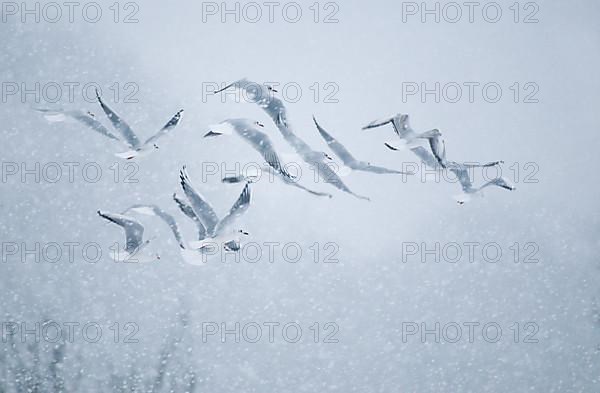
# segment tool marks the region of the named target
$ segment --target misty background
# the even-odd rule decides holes
[[[99,23],[85,23],[77,13],[74,23],[22,22],[15,16],[0,24],[3,49],[0,54],[2,82],[28,83],[99,83],[108,104],[146,140],[179,109],[185,109],[184,120],[173,134],[160,140],[160,150],[138,161],[137,183],[115,182],[110,169],[120,146],[78,124],[50,124],[32,108],[84,109],[103,117],[98,104],[86,101],[77,87],[74,100],[55,103],[9,95],[0,105],[2,163],[98,163],[104,174],[98,183],[85,182],[76,170],[75,181],[37,182],[31,177],[9,176],[0,183],[0,232],[3,243],[99,243],[104,251],[123,238],[121,229],[97,217],[96,210],[119,212],[135,203],[155,203],[175,215],[190,239],[195,228],[178,212],[170,196],[179,189],[178,170],[186,164],[192,180],[221,215],[228,211],[242,187],[222,184],[217,174],[202,181],[203,163],[258,162],[259,155],[237,137],[202,139],[210,125],[229,118],[246,117],[260,121],[286,161],[300,161],[259,106],[205,94],[207,84],[222,84],[245,77],[258,82],[298,83],[303,97],[286,106],[296,133],[316,149],[329,151],[312,124],[312,114],[359,159],[396,169],[417,159],[409,152],[391,152],[382,143],[396,141],[390,126],[368,132],[360,129],[371,120],[399,112],[408,113],[416,131],[438,128],[443,132],[449,156],[456,161],[505,161],[501,172],[516,183],[516,192],[488,188],[485,197],[460,207],[450,197],[459,192],[458,184],[355,172],[342,178],[353,191],[371,197],[371,202],[361,201],[314,180],[306,166],[302,184],[335,194],[332,199],[318,198],[276,181],[253,184],[252,206],[240,221],[255,242],[299,243],[304,254],[298,263],[289,263],[279,252],[271,264],[266,254],[258,263],[209,263],[198,268],[184,263],[167,225],[153,217],[140,217],[161,261],[150,264],[115,264],[106,254],[95,265],[78,257],[53,263],[24,260],[19,255],[2,258],[2,321],[99,322],[107,337],[95,344],[79,339],[66,345],[65,376],[83,373],[82,389],[116,390],[109,376],[137,373],[152,380],[167,351],[169,377],[175,386],[194,372],[198,391],[336,391],[401,392],[484,391],[594,392],[599,388],[600,325],[594,299],[599,296],[597,201],[600,193],[594,168],[598,120],[600,3],[592,1],[557,2],[537,1],[539,23],[514,23],[506,2],[501,22],[486,23],[477,12],[475,23],[420,22],[418,14],[402,21],[402,2],[378,1],[370,4],[353,0],[338,3],[337,23],[314,23],[311,2],[299,2],[304,13],[299,23],[288,23],[276,12],[274,22],[220,21],[220,14],[203,18],[203,2],[139,2],[138,23],[115,23],[109,11],[112,2],[101,3],[105,15]],[[218,335],[202,341],[202,322],[267,322],[300,323],[305,337],[294,345],[277,336],[274,343],[220,342]],[[477,336],[474,343],[422,343],[418,335],[402,342],[402,323],[411,321],[431,327],[437,322],[497,322],[503,329],[502,339],[494,345]],[[498,243],[504,253],[497,263],[486,262],[478,252],[474,263],[420,262],[418,256],[402,261],[402,243]],[[500,83],[504,96],[496,103],[487,103],[476,89],[475,102],[421,101],[418,96],[402,99],[402,82],[428,83]],[[138,343],[114,343],[108,325],[136,322]],[[536,82],[538,103],[515,103],[509,87],[516,83]],[[536,243],[538,264],[513,263],[512,244]],[[511,324],[536,322],[538,343],[513,342]],[[314,343],[309,326],[336,323],[338,343]],[[326,243],[336,244],[338,264],[322,264]],[[125,83],[138,85],[137,103],[123,103]],[[325,102],[324,83],[337,85],[336,102]],[[536,164],[535,182],[523,182],[527,162]],[[9,343],[2,341],[3,363],[13,355]],[[116,103],[109,87],[120,83],[120,100]],[[322,255],[315,264],[310,247],[317,243]],[[522,172],[517,182],[509,168],[516,164]],[[321,87],[318,101],[310,88],[317,82]],[[17,382],[4,380],[7,391]]]

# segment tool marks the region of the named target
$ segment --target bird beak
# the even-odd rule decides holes
[[[273,88],[270,90],[276,93],[279,91]]]
[[[244,235],[247,236],[251,235],[247,232],[243,230],[240,230],[239,232]]]
[[[222,135],[222,134],[214,132],[212,130],[208,132],[208,133],[204,135],[204,138],[210,137],[214,137],[217,136]]]
[[[257,125],[264,128],[264,124],[263,124],[259,122],[257,122]]]

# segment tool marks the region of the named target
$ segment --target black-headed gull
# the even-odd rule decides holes
[[[374,173],[379,174],[408,174],[408,173],[400,171],[377,166],[372,165],[368,162],[358,160],[336,139],[324,129],[319,124],[313,115],[313,120],[320,134],[327,143],[331,149],[343,162],[346,166],[354,170]]]
[[[209,126],[209,132],[204,135],[205,138],[236,134],[253,147],[265,160],[267,164],[284,177],[293,178],[285,169],[280,160],[271,140],[268,135],[260,130],[264,126],[259,122],[246,119],[228,119],[220,123]]]
[[[221,219],[219,219],[210,203],[194,188],[185,167],[180,171],[180,184],[190,205],[183,205],[181,202],[177,203],[181,206],[190,206],[182,210],[186,214],[195,216],[205,229],[206,233],[203,239],[189,243],[190,248],[199,249],[206,247],[212,247],[215,243],[224,245],[224,247],[234,251],[239,248],[241,235],[248,235],[248,233],[242,230],[229,230],[234,222],[247,211],[251,200],[250,183],[246,184],[240,195],[226,216]]]
[[[125,247],[121,250],[115,251],[114,255],[111,255],[112,259],[119,262],[124,262],[128,261],[133,262],[147,262],[160,259],[159,255],[152,257],[144,255],[140,255],[140,251],[146,247],[149,244],[150,240],[143,240],[144,228],[140,222],[130,217],[120,214],[99,211],[96,213],[101,217],[123,228],[125,235]]]
[[[256,104],[264,110],[273,121],[284,138],[302,158],[305,162],[312,166],[321,179],[342,191],[364,200],[370,200],[367,197],[356,194],[346,186],[339,176],[328,162],[332,159],[327,153],[313,149],[293,132],[291,128],[285,107],[282,100],[272,94],[268,86],[263,85],[245,79],[241,79],[214,93],[216,94],[228,89],[233,88],[241,90],[248,94],[250,101]]]
[[[124,152],[115,154],[119,158],[131,159],[149,154],[152,151],[159,148],[156,142],[161,137],[165,135],[175,128],[181,122],[183,110],[178,111],[161,129],[143,143],[141,143],[138,137],[124,119],[117,115],[102,99],[98,91],[96,91],[97,98],[100,105],[115,130],[119,132],[120,137],[116,136],[105,127],[96,117],[93,113],[75,110],[71,111],[44,109],[35,109],[43,113],[45,118],[51,122],[63,122],[69,119],[75,120],[83,124],[106,137],[120,142],[129,150]]]
[[[424,137],[425,133],[418,133],[414,131],[410,125],[409,119],[409,115],[405,114],[397,114],[397,115],[373,121],[362,128],[364,130],[374,129],[389,124],[391,124],[395,133],[398,137],[400,141],[400,145],[396,146],[390,143],[386,143],[386,145],[394,150],[399,150],[405,148],[411,148],[420,146],[424,144]]]

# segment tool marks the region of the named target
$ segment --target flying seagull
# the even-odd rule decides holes
[[[398,114],[394,116],[373,121],[361,129],[365,130],[374,129],[388,124],[392,125],[395,133],[399,138],[401,143],[398,147],[392,146],[389,142],[385,145],[394,150],[399,150],[405,147],[410,148],[418,147],[423,143],[422,139],[425,139],[426,132],[420,134],[414,131],[410,125],[409,120],[409,116],[406,114]]]
[[[96,117],[93,113],[76,110],[71,111],[43,109],[35,109],[42,113],[47,120],[51,122],[63,122],[69,119],[73,119],[79,122],[110,139],[120,142],[130,150],[115,155],[120,158],[131,159],[149,154],[153,150],[159,148],[155,141],[172,130],[181,122],[183,110],[178,111],[159,131],[142,144],[139,139],[125,120],[120,117],[102,100],[98,91],[96,91],[98,101],[113,127],[119,133],[119,137],[108,130]]]
[[[228,85],[221,89],[214,92],[215,95],[229,89],[233,88],[246,94],[245,97],[252,103],[257,104],[263,108],[267,113],[276,123],[280,122],[286,126],[287,126],[285,113],[285,108],[282,101],[271,93],[278,92],[270,86],[251,81],[245,78],[243,78]]]
[[[346,166],[354,170],[370,172],[380,174],[408,174],[405,172],[394,170],[372,165],[367,162],[357,160],[352,155],[342,144],[321,127],[313,115],[313,120],[318,130],[318,131],[334,153],[341,159]]]
[[[65,110],[36,109],[35,110],[44,114],[42,115],[50,122],[63,122],[69,119],[73,119],[82,123],[102,135],[118,142],[122,142],[121,139],[116,136],[112,133],[99,121],[97,119],[93,113],[89,112],[84,112],[79,110],[63,111]]]
[[[248,182],[242,192],[226,216],[221,219],[218,218],[213,208],[207,201],[193,186],[190,180],[185,165],[180,172],[180,183],[184,193],[189,202],[189,205],[178,202],[179,207],[187,206],[181,209],[188,216],[192,215],[201,223],[205,230],[205,234],[204,238],[194,242],[189,243],[190,248],[200,249],[214,245],[214,243],[222,243],[231,249],[233,244],[233,251],[239,250],[240,235],[249,235],[244,230],[229,231],[235,220],[245,213],[250,205],[251,197],[250,186]]]
[[[231,135],[235,133],[254,148],[265,159],[266,163],[283,176],[291,179],[292,177],[281,164],[281,162],[269,137],[266,133],[260,131],[258,127],[265,127],[259,122],[246,119],[229,119],[217,124],[210,126],[210,131],[203,137],[215,137],[223,135]]]
[[[517,189],[506,179],[501,177],[489,181],[479,187],[473,187],[469,174],[469,169],[477,167],[488,167],[500,165],[503,161],[497,161],[484,164],[470,164],[460,163],[446,160],[446,152],[445,143],[441,138],[440,132],[433,132],[426,137],[429,139],[432,152],[440,166],[451,171],[457,178],[461,186],[463,193],[455,198],[459,204],[463,204],[471,200],[472,195],[483,195],[482,190],[487,187],[491,186],[495,186],[512,191]]]
[[[494,161],[483,164],[471,163],[461,163],[454,161],[447,160],[445,142],[442,138],[442,134],[436,129],[429,131],[422,134],[424,138],[428,140],[431,151],[439,165],[445,169],[451,169],[455,168],[462,169],[469,169],[481,167],[490,167],[499,165],[505,163],[502,161]]]
[[[473,187],[467,168],[452,168],[449,170],[455,174],[462,187],[463,194],[455,197],[456,201],[461,205],[471,200],[472,195],[483,195],[482,190],[489,186],[496,186],[508,190],[513,191],[517,189],[508,180],[503,177],[496,178],[489,181],[479,187]]]
[[[146,205],[141,204],[132,206],[125,211],[132,212],[144,215],[160,217],[169,227],[178,243],[179,243],[180,253],[184,261],[191,265],[198,266],[202,266],[208,261],[207,257],[217,255],[216,248],[208,247],[198,250],[190,249],[185,240],[174,217],[156,205]],[[196,218],[192,211],[189,217],[193,219],[198,227],[198,239],[203,240],[206,235],[206,231],[202,224]],[[174,194],[174,197],[180,208],[188,215],[187,209],[192,210],[186,202],[179,200]],[[224,244],[224,248],[227,250],[239,249],[239,244],[234,242]]]
[[[117,154],[118,157],[129,159],[147,154],[154,149],[158,149],[156,142],[159,138],[165,135],[175,128],[180,122],[182,118],[183,109],[178,111],[161,129],[143,143],[142,144],[138,137],[125,120],[116,114],[102,99],[98,91],[96,89],[96,95],[99,103],[108,118],[115,129],[119,131],[125,142],[129,146],[131,150],[126,152]]]
[[[291,130],[291,126],[287,118],[287,112],[282,100],[272,94],[269,94],[271,90],[266,86],[245,79],[241,79],[216,92],[216,94],[230,88],[234,88],[242,90],[248,94],[251,101],[263,109],[271,118],[284,138],[302,158],[306,162],[314,168],[318,176],[324,181],[332,185],[342,191],[364,200],[369,200],[369,198],[356,194],[345,185],[341,179],[328,162],[332,159],[327,153],[314,150]]]
[[[133,262],[147,262],[160,259],[159,254],[152,258],[147,256],[139,256],[138,253],[149,244],[150,240],[143,241],[144,226],[136,220],[130,217],[124,215],[105,212],[100,211],[96,212],[103,218],[123,228],[125,232],[125,246],[123,250],[116,251],[112,257],[115,261],[122,262],[128,261]]]

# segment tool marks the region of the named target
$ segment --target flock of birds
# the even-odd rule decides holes
[[[257,179],[242,174],[222,178],[223,183],[245,183],[243,190],[225,217],[219,219],[214,209],[205,197],[194,187],[184,166],[180,171],[180,183],[184,197],[173,193],[173,199],[180,211],[194,223],[197,229],[197,240],[188,242],[184,238],[174,217],[156,205],[133,205],[120,214],[98,211],[99,216],[123,228],[125,235],[125,247],[112,257],[118,261],[132,260],[144,262],[160,259],[160,255],[144,255],[140,253],[151,240],[144,240],[144,227],[132,214],[155,216],[163,220],[170,228],[180,248],[185,261],[193,265],[205,263],[207,255],[214,255],[218,247],[233,252],[240,251],[242,236],[249,236],[245,230],[232,229],[236,220],[245,213],[251,202],[250,185]],[[384,143],[392,151],[410,150],[429,168],[438,171],[450,170],[457,178],[464,192],[457,199],[458,204],[464,204],[474,195],[480,195],[484,188],[494,186],[509,190],[515,189],[506,178],[498,177],[476,188],[472,183],[468,171],[475,167],[489,167],[504,163],[499,161],[475,165],[451,161],[446,158],[445,143],[439,130],[417,133],[410,127],[408,114],[400,114],[374,121],[365,126],[363,131],[390,125],[399,139],[399,144]],[[313,149],[292,130],[283,101],[277,97],[277,91],[270,86],[253,82],[247,79],[241,79],[214,93],[218,94],[228,89],[238,89],[253,103],[262,108],[272,120],[284,139],[307,164],[314,168],[316,174],[326,183],[357,198],[365,200],[370,198],[354,193],[342,180],[332,164],[332,157],[325,152]],[[161,129],[143,143],[129,125],[106,104],[97,92],[97,100],[119,137],[110,131],[91,112],[38,109],[49,122],[61,122],[71,119],[79,122],[110,139],[124,145],[126,151],[115,156],[129,160],[146,155],[159,148],[157,140],[170,132],[181,122],[183,110],[178,111]],[[266,163],[262,169],[288,185],[298,188],[313,195],[332,198],[331,194],[313,190],[299,183],[298,179],[289,173],[279,157],[269,136],[263,131],[264,125],[259,122],[246,119],[228,119],[211,127],[205,138],[236,134],[262,156]],[[378,166],[356,159],[345,146],[322,127],[313,116],[313,120],[319,133],[333,152],[349,169],[379,174],[414,174]]]

